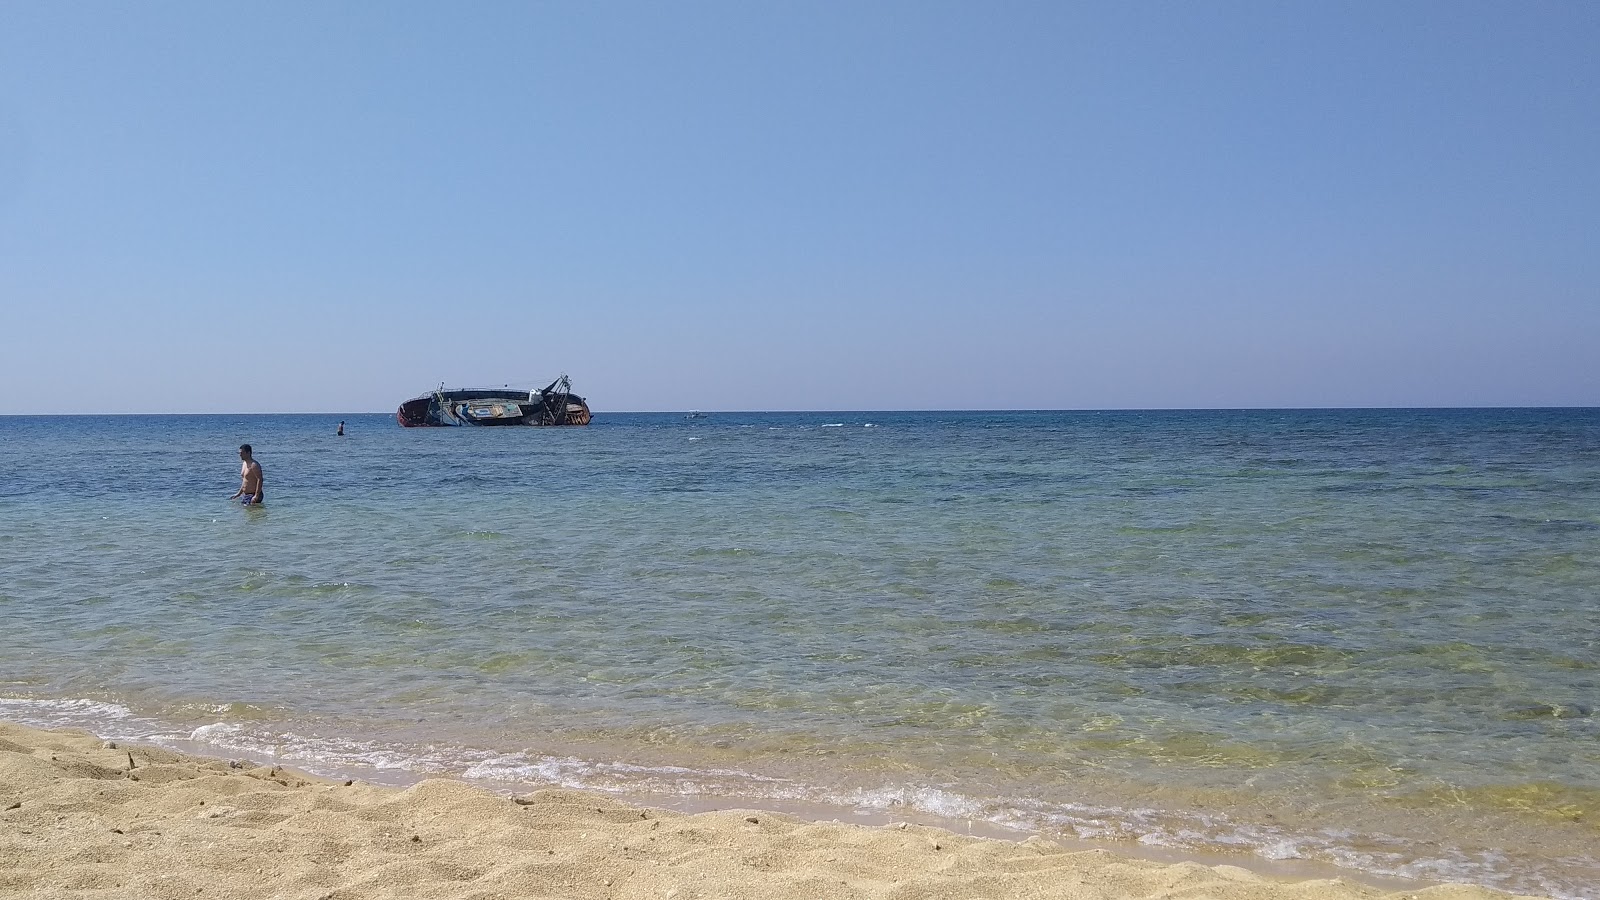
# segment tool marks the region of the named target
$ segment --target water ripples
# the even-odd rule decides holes
[[[698,792],[766,791],[778,778],[795,797],[906,798],[1084,835],[1129,829],[1183,846],[1272,825],[1256,852],[1340,856],[1334,840],[1307,837],[1322,820],[1386,840],[1387,871],[1422,866],[1422,846],[1508,846],[1500,884],[1580,884],[1582,864],[1549,869],[1550,848],[1593,846],[1600,778],[1600,613],[1600,415],[1590,411],[794,415],[600,418],[590,429],[399,430],[385,417],[346,417],[349,437],[337,440],[317,417],[141,417],[107,421],[0,420],[0,696],[40,703],[93,700],[152,720],[152,734],[214,727],[216,739],[324,749],[347,763],[361,746],[461,774],[488,759],[515,760],[495,772],[604,770],[603,783],[644,789],[668,769]],[[267,469],[268,506],[243,511],[222,500],[237,486],[231,447],[250,440]],[[1201,810],[1228,809],[1228,828],[1197,826]],[[1072,813],[1099,804],[1125,819]]]

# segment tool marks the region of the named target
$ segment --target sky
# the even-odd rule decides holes
[[[565,372],[597,412],[666,410],[1041,409],[1600,405],[1600,4],[1583,2],[1254,2],[875,2],[520,2],[0,3],[0,413],[382,412],[436,386],[542,385]]]

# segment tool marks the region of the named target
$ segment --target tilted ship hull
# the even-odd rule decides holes
[[[508,388],[484,388],[438,389],[402,403],[396,413],[397,420],[402,427],[474,426],[581,426],[590,424],[591,412],[584,398],[572,393],[569,378],[563,376],[542,390],[519,391]]]

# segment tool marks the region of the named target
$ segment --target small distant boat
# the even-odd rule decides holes
[[[471,426],[582,426],[591,423],[591,412],[584,398],[572,393],[569,377],[562,375],[544,389],[524,391],[507,387],[447,389],[442,385],[432,392],[406,401],[397,409],[397,420],[402,427]]]
[[[698,411],[691,411],[684,417],[687,419],[701,419],[708,418],[708,414]]]

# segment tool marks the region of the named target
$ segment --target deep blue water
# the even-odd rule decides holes
[[[941,413],[603,414],[583,429],[398,429],[391,416],[319,416],[0,417],[0,717],[225,752],[271,755],[308,770],[457,775],[496,784],[559,783],[626,792],[930,814],[1041,833],[1321,861],[1362,870],[1576,898],[1600,889],[1600,411],[1531,409]],[[252,443],[267,475],[266,508],[234,507],[239,442]]]

